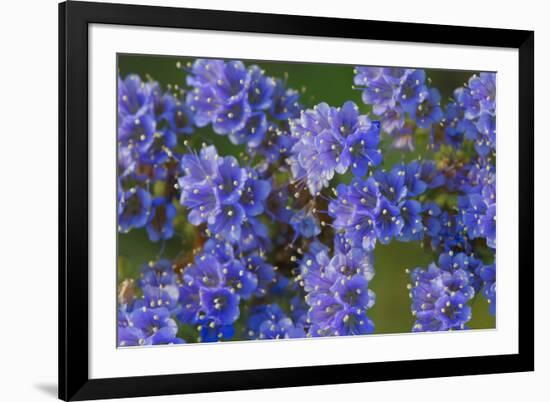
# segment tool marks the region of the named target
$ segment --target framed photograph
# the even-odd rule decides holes
[[[59,273],[59,398],[77,400],[526,371],[534,370],[534,200],[534,32],[527,31],[81,2],[71,1],[59,5],[60,240]]]

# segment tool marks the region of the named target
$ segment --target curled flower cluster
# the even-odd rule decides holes
[[[211,124],[214,132],[220,135],[227,135],[232,143],[237,145],[246,144],[250,153],[259,153],[273,162],[285,156],[292,144],[292,139],[288,134],[287,120],[298,115],[300,108],[298,91],[286,88],[282,80],[266,76],[263,70],[255,65],[246,68],[241,61],[228,61],[209,59],[199,59],[185,68],[189,71],[186,83],[193,88],[186,97],[186,103],[195,114],[197,127],[203,127]]]
[[[356,87],[362,90],[362,98],[364,103],[372,106],[372,112],[380,118],[382,129],[394,138],[393,145],[398,148],[414,149],[413,133],[415,126],[424,129],[430,128],[441,120],[444,114],[440,105],[441,95],[437,89],[429,86],[426,81],[426,75],[424,70],[417,69],[370,67],[356,67],[354,81]],[[408,115],[409,121],[405,121]]]
[[[209,232],[214,234],[216,239],[234,243],[243,242],[244,247],[254,248],[257,244],[257,237],[267,230],[263,224],[255,218],[264,212],[266,200],[271,191],[271,185],[269,180],[260,179],[258,172],[251,168],[241,168],[237,160],[233,156],[220,157],[214,145],[202,148],[198,154],[191,153],[183,156],[181,160],[183,175],[178,182],[181,192],[180,203],[189,210],[188,219],[190,223],[197,226],[203,223],[207,223]],[[252,241],[253,245],[247,243]]]
[[[464,139],[472,141],[479,156],[485,159],[496,150],[496,75],[492,73],[482,73],[471,77],[467,85],[456,89],[453,94],[453,98],[446,107],[445,115],[441,123],[443,135],[432,134],[432,141],[437,143],[443,141],[456,147],[461,147]]]
[[[354,87],[362,91],[363,106],[347,100],[338,108],[323,102],[305,106],[297,91],[286,87],[286,80],[268,76],[259,66],[216,59],[198,59],[183,66],[178,63],[184,86],[173,85],[164,92],[158,82],[131,74],[118,82],[118,154],[117,207],[119,236],[141,229],[152,243],[159,242],[160,253],[142,266],[139,279],[126,278],[119,284],[118,346],[130,346],[224,341],[234,339],[276,339],[369,334],[375,332],[375,295],[372,282],[375,271],[375,250],[396,241],[415,243],[438,261],[410,271],[411,331],[441,331],[469,329],[473,301],[478,295],[488,301],[491,314],[496,314],[496,266],[495,73],[476,74],[441,107],[440,96],[423,69],[355,67]],[[402,149],[415,152],[415,139],[424,136],[429,146],[426,153],[410,159]],[[231,149],[239,149],[239,157],[225,154],[224,140]],[[203,137],[209,130],[217,135],[214,145]]]
[[[334,108],[325,103],[321,103],[314,107],[303,112],[300,118],[293,121],[290,126],[292,135],[298,140],[291,149],[291,156],[286,160],[290,165],[293,176],[296,181],[305,181],[311,194],[316,195],[329,184],[335,173],[344,174],[350,167],[353,174],[357,176],[364,176],[370,167],[379,165],[382,160],[381,152],[378,148],[380,126],[378,122],[371,122],[366,115],[359,115],[359,110],[356,104],[352,102],[347,102],[340,108]]]
[[[334,218],[333,225],[335,229],[343,231],[345,239],[353,246],[371,250],[375,247],[377,240],[383,244],[388,244],[393,238],[402,241],[422,240],[425,231],[433,230],[434,223],[430,220],[434,215],[436,206],[431,208],[429,203],[423,205],[416,199],[428,189],[438,187],[437,178],[431,175],[432,163],[428,161],[424,163],[414,161],[409,164],[397,164],[390,171],[378,170],[366,179],[354,178],[349,185],[343,184],[338,185],[335,190],[335,198],[329,204],[329,215]]]
[[[179,137],[191,134],[194,130],[194,116],[181,98],[169,91],[163,92],[155,81],[143,82],[138,75],[129,75],[124,79],[118,78],[118,185],[117,192],[119,232],[126,233],[131,230],[145,227],[150,240],[154,242],[170,239],[174,235],[173,221],[176,215],[176,209],[174,205],[176,194],[173,190],[173,184],[177,176],[179,156],[175,150]],[[163,184],[157,192],[152,191],[156,183]]]
[[[182,344],[183,340],[177,337],[178,326],[172,315],[176,310],[179,294],[176,276],[172,270],[172,265],[169,260],[162,259],[156,262],[151,261],[142,267],[139,284],[144,296],[140,299],[135,298],[133,282],[125,282],[119,297],[120,304],[118,318],[118,346],[133,346],[167,344]]]
[[[368,289],[368,285],[374,274],[374,269],[372,261],[372,254],[360,248],[350,248],[337,236],[334,255],[330,258],[328,248],[320,243],[312,244],[308,253],[304,255],[299,265],[299,274],[297,278],[302,285],[306,294],[305,300],[309,308],[307,314],[307,324],[310,336],[354,335],[373,333],[375,325],[367,315],[367,311],[375,304],[375,296],[373,291]]]
[[[469,304],[483,283],[484,293],[490,294],[491,280],[494,279],[494,264],[491,271],[491,266],[484,266],[481,261],[464,253],[455,254],[450,251],[439,256],[439,266],[433,263],[425,270],[421,268],[414,269],[411,274],[412,284],[408,285],[412,302],[412,313],[417,318],[412,330],[417,332],[426,331],[433,331],[465,329],[467,323],[471,318],[471,308]]]

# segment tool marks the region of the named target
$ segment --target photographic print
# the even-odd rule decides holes
[[[117,347],[127,347],[206,342],[249,341],[419,332],[491,329],[496,328],[496,72],[409,68],[405,66],[362,66],[291,62],[118,54],[116,146],[117,150],[117,199],[112,202],[117,211]]]

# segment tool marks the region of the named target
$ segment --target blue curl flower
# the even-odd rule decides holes
[[[140,187],[134,187],[124,193],[123,199],[122,210],[118,217],[119,232],[125,233],[129,231],[133,228],[137,228],[144,227],[148,222],[151,211],[152,201],[150,193]]]

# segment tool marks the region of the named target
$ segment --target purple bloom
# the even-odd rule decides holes
[[[151,143],[147,150],[141,154],[140,162],[144,164],[153,165],[159,165],[165,163],[173,154],[173,149],[177,143],[176,135],[168,129],[163,129],[154,133]]]
[[[487,111],[494,113],[496,102],[496,73],[480,73],[480,75],[471,77],[468,83],[471,93],[474,98],[479,99],[482,111]]]
[[[276,78],[275,83],[270,110],[271,115],[276,119],[281,120],[286,120],[290,118],[295,118],[299,116],[299,112],[301,107],[299,103],[299,93],[292,89],[286,89],[283,81]]]
[[[119,76],[118,81],[118,114],[120,119],[124,120],[133,121],[151,112],[152,102],[152,98],[151,87],[142,82],[139,76],[134,74],[128,75],[123,81]]]
[[[153,242],[157,242],[160,240],[166,240],[171,238],[174,234],[173,221],[176,215],[176,209],[170,200],[163,197],[156,197],[152,202],[151,215],[150,213],[151,218],[147,224],[146,228],[149,238]]]
[[[251,111],[247,101],[243,97],[243,99],[220,110],[214,117],[212,126],[214,131],[218,134],[224,135],[244,129],[248,120],[251,115]]]
[[[244,208],[248,216],[257,216],[264,213],[266,201],[270,194],[271,190],[271,184],[268,180],[264,180],[253,178],[253,172],[249,171],[249,176],[244,185],[240,201],[241,204]]]
[[[248,94],[248,101],[253,110],[264,110],[270,107],[272,102],[272,96],[275,90],[276,83],[273,78],[265,76],[263,71],[257,66],[249,66],[250,84]]]
[[[222,325],[226,325],[234,323],[238,318],[240,313],[239,306],[239,297],[228,289],[226,288],[212,289],[206,288],[202,288],[200,294],[201,300],[201,304],[204,308],[206,313],[217,322],[215,323]]]
[[[225,204],[233,204],[239,199],[245,185],[247,177],[246,169],[240,167],[237,160],[232,156],[228,156],[224,157],[218,158],[218,174],[211,179],[216,186],[216,193],[220,203]]]
[[[443,112],[440,105],[440,101],[441,97],[438,90],[434,88],[429,88],[425,93],[426,95],[422,97],[422,101],[418,105],[415,110],[413,116],[416,120],[416,124],[421,128],[428,128],[432,125],[439,122],[443,117]]]
[[[413,284],[411,287],[412,313],[417,318],[412,331],[441,331],[463,329],[471,317],[471,308],[467,304],[473,297],[474,291],[469,284],[469,275],[459,268],[452,273],[442,270],[432,263],[427,270],[415,269],[411,274]]]
[[[151,195],[145,190],[140,187],[136,187],[129,190],[124,193],[122,211],[118,217],[118,222],[119,232],[125,233],[134,228],[139,228],[145,226],[149,219],[152,204]]]
[[[380,204],[379,212],[375,218],[375,224],[378,240],[383,244],[388,244],[393,237],[398,237],[404,226],[403,218],[401,217],[399,208],[393,205],[383,197]]]
[[[427,89],[425,85],[425,71],[420,69],[412,70],[402,80],[398,96],[399,101],[403,109],[408,113],[413,114],[418,105],[421,103],[426,93]]]
[[[268,126],[268,125],[265,113],[261,112],[253,112],[248,119],[244,127],[240,130],[229,133],[229,138],[233,144],[239,145],[245,143],[250,147],[258,147],[262,142],[265,136]]]
[[[234,204],[222,205],[217,213],[214,221],[208,225],[209,231],[232,243],[237,243],[241,238],[241,228],[245,218],[245,212],[243,208],[240,204],[236,203]]]

